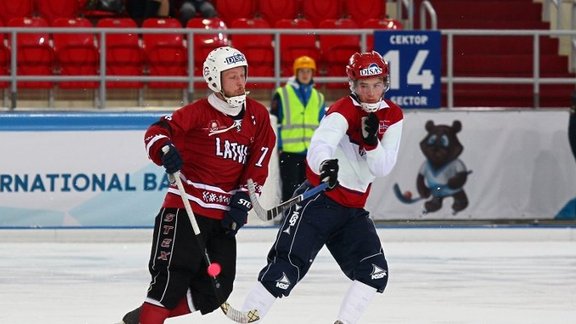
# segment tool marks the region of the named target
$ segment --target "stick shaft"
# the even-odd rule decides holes
[[[175,182],[180,194],[183,203],[191,224],[195,235],[200,235],[201,232],[193,212],[189,201],[187,197],[187,194],[184,189],[183,184],[180,177],[180,172],[178,171],[171,175],[170,176]]]
[[[266,209],[262,207],[258,200],[255,185],[252,179],[248,179],[248,183],[247,184],[251,201],[255,212],[259,218],[265,221],[269,221],[273,219],[292,206],[317,194],[323,191],[328,187],[328,183],[324,182],[319,185],[308,190],[303,193],[288,200],[270,209]]]
[[[192,209],[180,177],[180,171],[177,171],[172,174],[167,174],[171,183],[175,183],[177,187],[197,241],[199,246],[203,252],[203,255],[208,268],[212,263],[205,246],[202,240],[199,236],[201,232]],[[211,276],[212,283],[217,299],[223,303],[219,306],[224,314],[230,319],[236,322],[243,323],[251,323],[260,319],[257,309],[255,309],[244,312],[238,310],[231,306],[227,301],[223,300],[220,291],[221,286],[217,276]],[[164,153],[168,152],[169,146],[165,146],[161,149]]]
[[[207,266],[211,266],[211,260],[206,249],[199,236],[201,232],[195,217],[180,177],[180,172],[178,171],[173,174],[169,175],[171,181],[175,182],[180,194],[183,203],[199,245],[204,252],[204,256]],[[232,320],[241,323],[250,323],[259,319],[258,311],[254,309],[246,312],[239,311],[230,305],[227,301],[223,301],[220,307],[226,316]],[[217,276],[212,276],[212,281],[215,292],[218,299],[221,300],[222,298],[220,294],[220,283]]]

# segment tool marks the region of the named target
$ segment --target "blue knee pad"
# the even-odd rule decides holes
[[[276,298],[287,297],[298,281],[297,277],[293,271],[288,271],[284,267],[276,266],[277,267],[266,268],[262,270],[260,274],[258,279],[267,290]]]
[[[388,265],[386,260],[383,254],[379,254],[361,261],[355,271],[355,279],[371,287],[375,288],[378,292],[382,293],[387,285],[388,279]]]

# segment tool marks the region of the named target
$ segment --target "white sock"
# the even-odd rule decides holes
[[[260,320],[254,323],[260,323],[271,307],[276,299],[259,281],[252,289],[247,296],[244,302],[242,309],[243,311],[247,311],[253,309],[257,309]]]
[[[377,290],[376,289],[358,281],[353,281],[349,289],[342,302],[338,316],[338,319],[344,324],[356,324],[375,295]]]

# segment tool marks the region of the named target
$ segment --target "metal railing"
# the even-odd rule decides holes
[[[253,29],[240,29],[214,30],[183,28],[47,28],[45,31],[52,35],[62,33],[94,33],[99,40],[99,75],[90,76],[40,75],[18,75],[17,68],[18,53],[17,38],[19,34],[30,33],[39,33],[37,29],[22,27],[16,28],[0,28],[0,33],[10,34],[11,44],[11,72],[9,76],[0,76],[0,81],[10,81],[10,109],[15,109],[17,105],[18,90],[17,81],[49,81],[53,82],[74,81],[94,81],[99,82],[99,89],[96,102],[98,108],[106,108],[106,82],[112,81],[117,82],[132,82],[136,81],[149,82],[187,82],[187,94],[184,99],[186,103],[195,91],[194,82],[205,82],[202,76],[194,76],[194,34],[207,34],[212,35],[216,34],[237,35],[258,35],[267,34],[273,36],[274,48],[274,75],[270,77],[250,77],[250,82],[263,83],[273,83],[278,86],[289,78],[280,76],[280,54],[281,34],[286,35],[308,34],[319,35],[354,35],[360,37],[360,50],[365,51],[367,47],[367,36],[373,33],[372,29],[351,30],[305,29],[275,29],[271,30]],[[185,42],[187,50],[188,76],[152,76],[148,75],[136,76],[106,75],[106,55],[101,55],[106,52],[106,36],[113,33],[150,34],[182,34],[185,38]],[[319,83],[340,82],[346,82],[346,77],[315,77],[315,81]]]
[[[396,13],[397,19],[403,21],[405,28],[409,30],[414,29],[414,12],[415,8],[413,0],[396,0]],[[406,14],[404,14],[404,10],[406,10]]]
[[[447,69],[446,76],[442,77],[442,82],[447,84],[447,107],[450,108],[454,107],[454,84],[459,83],[506,84],[533,84],[533,108],[540,108],[540,85],[545,84],[572,84],[576,85],[576,78],[550,77],[545,78],[541,77],[540,60],[540,38],[546,36],[559,36],[563,35],[576,36],[576,30],[441,30],[442,34],[448,38],[447,47]],[[533,68],[531,77],[459,77],[454,75],[453,63],[454,55],[454,36],[532,36],[533,40]]]
[[[447,38],[447,73],[442,78],[442,82],[447,84],[447,108],[454,108],[453,88],[455,83],[516,84],[533,84],[534,108],[539,107],[540,84],[576,84],[576,78],[542,78],[540,68],[540,37],[568,35],[576,38],[576,30],[440,30],[441,34]],[[70,81],[94,81],[99,82],[96,107],[105,109],[107,96],[106,82],[132,82],[136,81],[147,82],[187,82],[186,94],[183,99],[186,104],[195,92],[194,82],[205,82],[201,76],[194,76],[194,34],[214,34],[223,33],[231,37],[233,45],[233,35],[242,34],[269,34],[273,36],[274,42],[274,75],[270,77],[249,77],[251,82],[262,83],[272,83],[277,86],[286,81],[288,77],[281,77],[280,35],[303,35],[307,34],[320,35],[356,35],[360,37],[360,50],[367,50],[367,37],[373,33],[374,29],[340,30],[316,29],[275,29],[271,30],[251,29],[208,30],[202,29],[191,29],[119,28],[49,28],[48,33],[94,33],[100,41],[99,48],[101,54],[106,52],[106,35],[114,33],[135,33],[141,35],[145,33],[164,34],[180,33],[186,36],[188,63],[188,76],[134,76],[106,75],[106,55],[100,55],[99,69],[99,75],[89,76],[35,75],[18,75],[17,69],[18,49],[16,45],[18,35],[24,33],[38,33],[38,30],[27,28],[0,28],[0,33],[11,34],[11,63],[10,76],[0,76],[0,81],[10,81],[10,109],[15,109],[17,105],[18,92],[17,81],[51,81],[55,82]],[[467,77],[455,75],[453,67],[454,55],[454,37],[465,36],[515,36],[533,36],[533,63],[532,76],[524,78],[504,77]],[[344,77],[317,76],[314,81],[320,84],[348,81]],[[342,62],[343,66],[348,62]]]
[[[430,30],[437,30],[437,15],[435,10],[431,2],[427,0],[424,0],[421,4],[420,9],[419,7],[420,26],[420,30],[426,30],[427,28],[427,18],[429,15],[431,22]]]

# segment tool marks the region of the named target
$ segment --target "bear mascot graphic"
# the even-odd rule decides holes
[[[400,201],[406,203],[413,203],[420,200],[426,200],[424,204],[424,213],[432,213],[441,209],[445,198],[453,197],[452,209],[453,215],[468,207],[468,198],[465,191],[464,186],[471,171],[467,170],[466,166],[459,158],[464,148],[456,134],[462,130],[462,123],[456,119],[451,126],[445,125],[436,125],[430,120],[425,123],[427,134],[420,143],[420,148],[426,159],[418,173],[416,183],[419,197],[414,198],[409,191],[402,193],[398,185],[394,184],[394,192]]]

